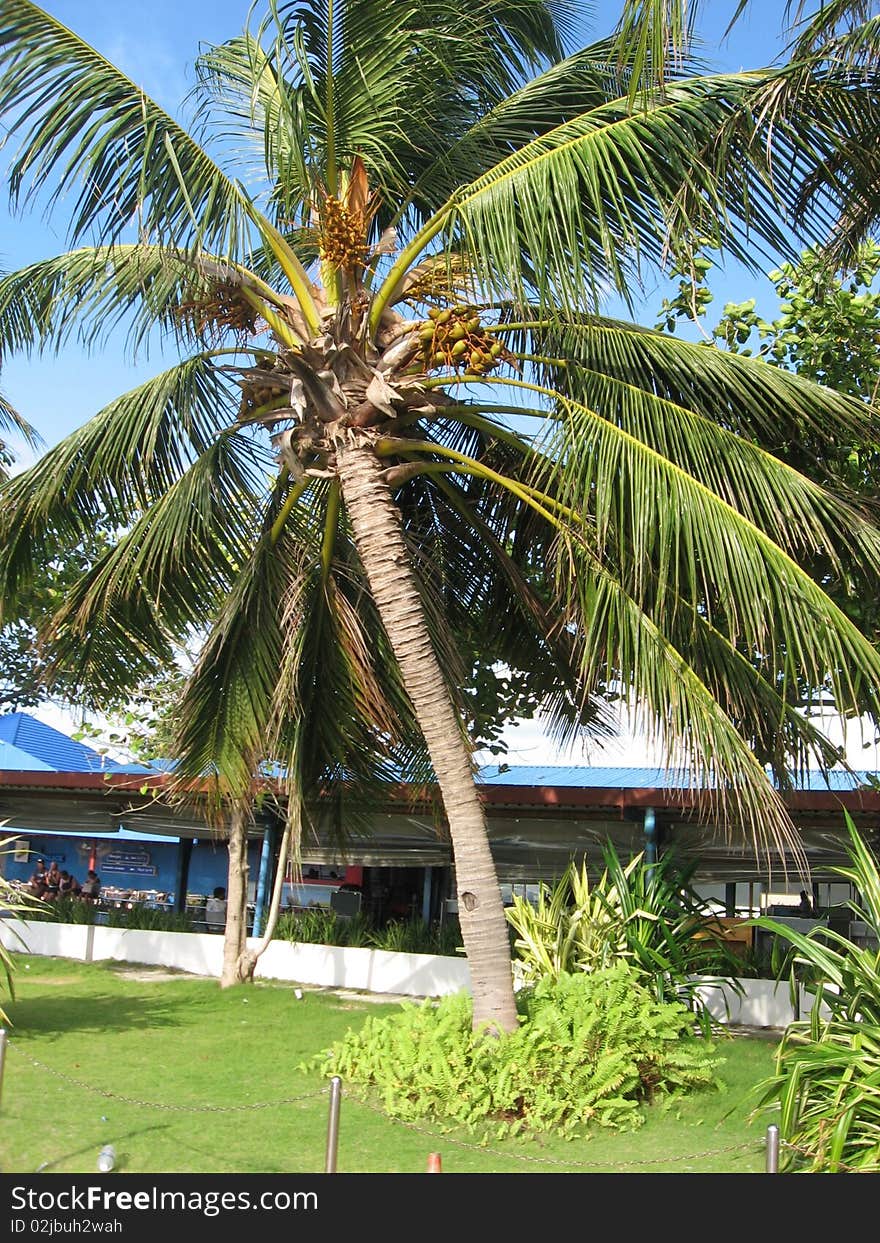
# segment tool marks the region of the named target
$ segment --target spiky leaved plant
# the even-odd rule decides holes
[[[818,924],[806,935],[766,916],[753,921],[790,946],[779,974],[788,973],[793,991],[802,987],[812,999],[808,1018],[789,1023],[777,1050],[775,1072],[756,1088],[760,1101],[755,1111],[777,1119],[783,1144],[782,1157],[784,1168],[817,1172],[864,1172],[880,1170],[880,1103],[877,1090],[880,1072],[880,863],[848,813],[844,813],[848,838],[849,865],[834,868],[834,873],[851,884],[856,896],[847,903],[856,919],[864,922],[872,942],[859,947],[840,931]]]

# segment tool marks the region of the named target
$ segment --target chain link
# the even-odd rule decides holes
[[[330,1088],[325,1086],[301,1095],[268,1101],[230,1106],[166,1104],[153,1101],[146,1101],[97,1088],[92,1084],[59,1071],[31,1056],[29,1060],[37,1068],[65,1082],[104,1098],[139,1107],[172,1112],[195,1113],[224,1113],[255,1111],[295,1103],[328,1095]],[[481,1143],[470,1143],[453,1137],[447,1133],[440,1133],[411,1121],[391,1116],[382,1108],[346,1086],[343,1090],[343,1099],[347,1098],[392,1122],[438,1141],[464,1149],[524,1163],[555,1167],[591,1169],[607,1169],[610,1163],[548,1158],[510,1151],[504,1152]],[[764,1139],[749,1141],[678,1157],[677,1162],[696,1162],[712,1157],[738,1152],[748,1152],[764,1144]],[[668,1163],[668,1158],[647,1158],[639,1160],[613,1163],[616,1168],[637,1168]],[[785,1142],[784,1146],[807,1156],[811,1155]],[[13,1048],[13,1042],[8,1042],[7,1048]],[[852,1172],[869,1172],[867,1169]]]
[[[607,1170],[610,1164],[617,1168],[635,1168],[669,1163],[667,1158],[648,1158],[637,1161],[611,1162],[598,1162],[567,1160],[537,1157],[527,1154],[512,1152],[504,1152],[482,1144],[470,1143],[454,1138],[446,1133],[438,1133],[416,1123],[389,1115],[383,1109],[362,1096],[345,1088],[343,1099],[347,1097],[391,1121],[446,1144],[511,1160],[534,1164],[568,1168],[598,1169]],[[764,1139],[750,1141],[678,1158],[679,1162],[700,1161],[708,1157],[730,1153],[750,1151],[757,1145],[764,1146]]]
[[[297,1096],[240,1105],[199,1105],[165,1104],[153,1101],[146,1101],[126,1096],[101,1088],[55,1069],[26,1054],[22,1053],[35,1067],[61,1080],[100,1097],[143,1108],[157,1109],[162,1111],[188,1113],[228,1113],[253,1111],[276,1107],[316,1098],[328,1094],[329,1089],[325,1087]],[[7,1048],[13,1048],[13,1043],[8,1041]]]

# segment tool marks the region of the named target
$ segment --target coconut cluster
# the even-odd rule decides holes
[[[321,218],[320,255],[322,260],[339,269],[350,271],[364,262],[366,254],[365,233],[365,220],[362,212],[350,210],[343,202],[332,196],[327,196],[324,201]]]
[[[503,346],[483,325],[478,312],[472,306],[444,308],[431,308],[428,313],[429,317],[419,328],[418,336],[425,370],[447,367],[482,376],[496,367],[506,354]]]

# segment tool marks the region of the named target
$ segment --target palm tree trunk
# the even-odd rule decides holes
[[[248,886],[247,837],[248,815],[243,806],[236,806],[232,812],[229,829],[228,850],[229,855],[226,922],[224,936],[223,968],[220,982],[222,989],[252,978],[255,961],[247,950],[247,896]]]
[[[450,698],[425,622],[420,596],[413,576],[397,510],[381,473],[382,468],[371,448],[338,445],[337,464],[345,505],[352,525],[356,546],[429,752],[441,792],[453,846],[461,928],[471,976],[474,1028],[487,1022],[500,1031],[514,1031],[517,1026],[507,923],[489,843],[484,811],[475,786],[470,748]]]

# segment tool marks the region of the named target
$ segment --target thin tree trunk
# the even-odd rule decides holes
[[[514,998],[508,928],[489,842],[484,811],[475,785],[470,749],[450,698],[426,624],[417,585],[413,576],[397,510],[371,447],[337,447],[337,465],[345,504],[352,526],[357,549],[429,752],[441,792],[453,845],[461,929],[471,975],[474,1027],[487,1023],[502,1031],[514,1031],[518,1025]]]
[[[228,848],[229,861],[228,872],[226,921],[224,939],[223,967],[220,984],[224,988],[252,979],[255,960],[251,964],[246,941],[247,936],[248,846],[247,832],[249,817],[243,806],[237,805],[232,812],[229,829]]]

